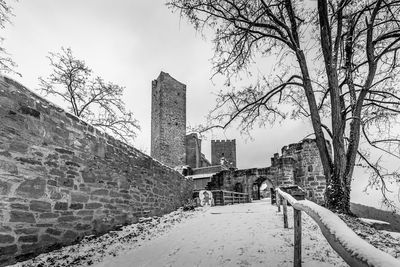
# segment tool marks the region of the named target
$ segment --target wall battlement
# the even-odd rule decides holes
[[[230,140],[228,139],[226,140],[211,140],[211,143],[236,143],[236,140],[234,139]]]
[[[236,141],[237,140],[234,139],[230,140],[211,140],[211,164],[214,165],[220,165],[221,163],[221,159],[223,158],[228,166],[231,167],[236,168]]]
[[[306,197],[310,200],[314,201],[319,204],[324,204],[324,194],[326,183],[318,150],[314,139],[306,139],[298,143],[292,144],[282,147],[282,155],[275,153],[271,159],[271,166],[266,168],[260,168],[233,170],[223,170],[211,177],[211,181],[208,185],[208,189],[221,189],[229,191],[235,191],[239,188],[245,190],[242,192],[250,193],[254,198],[258,198],[260,193],[253,190],[256,184],[259,190],[262,183],[266,181],[272,188],[296,184],[302,187],[306,192]]]

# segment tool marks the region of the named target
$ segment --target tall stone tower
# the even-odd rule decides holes
[[[151,156],[170,167],[175,167],[181,165],[185,165],[186,158],[185,151],[186,115],[186,85],[174,79],[167,73],[161,72],[157,79],[152,81],[152,96],[151,129]]]
[[[220,165],[221,163],[221,158],[225,158],[225,162],[229,163],[229,166],[236,168],[236,140],[234,139],[232,140],[211,140],[211,164],[214,165]]]

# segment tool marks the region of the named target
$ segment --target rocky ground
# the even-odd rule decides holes
[[[391,255],[396,258],[400,258],[400,233],[394,232],[390,232],[382,230],[378,230],[374,228],[369,224],[364,222],[358,218],[343,214],[339,214],[339,217],[359,236],[371,244],[375,247],[390,254]]]

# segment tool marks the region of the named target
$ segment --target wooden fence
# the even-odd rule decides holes
[[[355,233],[336,215],[332,212],[320,206],[313,202],[306,200],[296,200],[294,197],[278,188],[276,192],[278,211],[280,212],[282,204],[283,216],[283,220],[284,228],[288,228],[287,207],[289,202],[292,205],[294,214],[294,266],[297,267],[301,266],[301,246],[302,248],[301,233],[302,229],[301,218],[302,210],[306,213],[317,223],[326,239],[335,251],[351,266],[368,266],[387,267],[400,266],[400,261],[388,254],[374,247],[366,241],[361,238]]]
[[[220,206],[232,204],[246,203],[250,203],[250,198],[249,194],[245,193],[241,193],[229,191],[221,190],[212,190],[213,198],[214,198],[214,202],[216,206]]]

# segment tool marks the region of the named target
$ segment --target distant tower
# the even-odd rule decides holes
[[[202,140],[198,137],[197,133],[193,133],[186,135],[186,165],[188,165],[192,168],[197,168],[202,167],[201,156],[201,142]]]
[[[221,163],[221,158],[224,158],[225,162],[229,163],[231,167],[237,168],[236,167],[236,140],[234,139],[232,140],[212,140],[211,143],[211,164],[214,165],[220,165]]]
[[[157,79],[152,81],[152,95],[151,140],[151,156],[163,163],[171,167],[175,167],[181,165],[185,165],[186,158],[185,151],[186,116],[186,85],[174,79],[167,73],[161,72]]]

